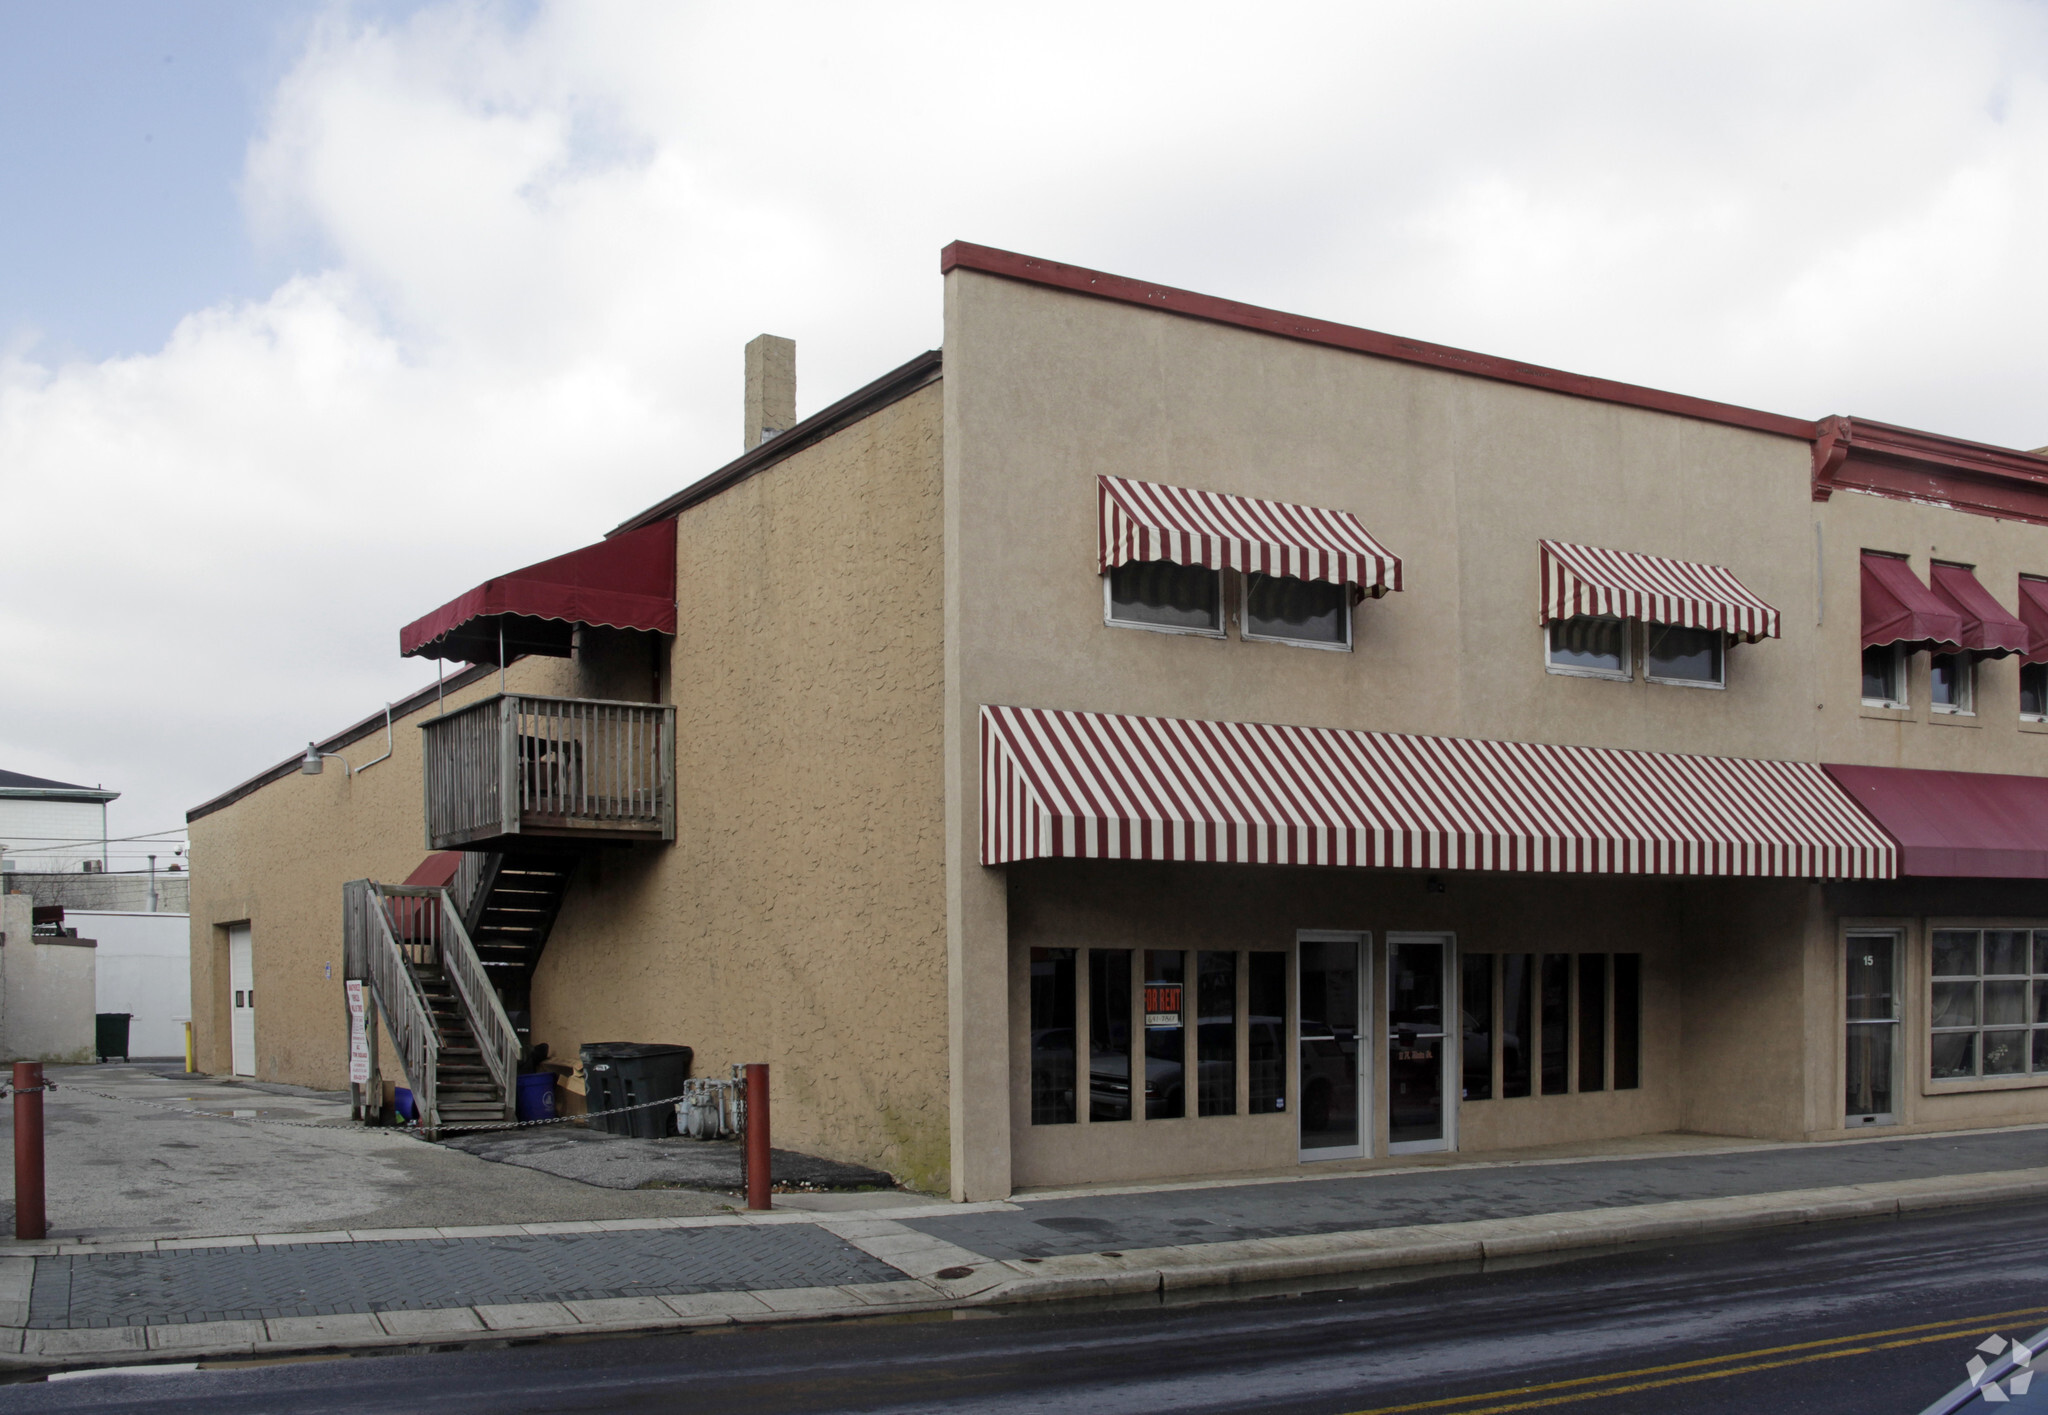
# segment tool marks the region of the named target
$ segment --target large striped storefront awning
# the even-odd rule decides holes
[[[1779,636],[1779,612],[1745,587],[1735,575],[1723,567],[1683,561],[1658,556],[1544,540],[1539,543],[1542,586],[1541,621],[1545,623],[1586,615],[1636,619],[1648,623],[1721,630],[1748,643]]]
[[[1401,589],[1402,562],[1373,538],[1353,513],[1143,482],[1105,475],[1099,477],[1099,571],[1105,573],[1132,561],[1155,561],[1354,585],[1373,598]]]
[[[1896,845],[1818,765],[1385,733],[985,706],[981,711],[982,862],[991,865],[1054,857],[1610,874],[1880,879],[1897,875]]]

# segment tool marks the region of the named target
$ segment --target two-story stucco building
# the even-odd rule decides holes
[[[389,759],[309,776],[298,757],[194,810],[194,998],[205,1068],[336,1085],[348,1064],[342,977],[375,973],[390,1035],[433,1029],[420,989],[462,995],[470,1031],[445,1036],[451,1098],[499,1102],[513,1042],[682,1041],[705,1063],[765,1059],[776,1068],[778,1140],[979,1200],[1034,1185],[1273,1169],[1686,1130],[1782,1139],[2048,1120],[2048,458],[1843,417],[1814,421],[1591,379],[956,243],[944,252],[945,344],[798,424],[771,344],[750,356],[749,451],[586,548],[481,585],[405,628],[400,648],[469,666],[394,711]],[[357,879],[447,889],[446,921],[426,929],[387,891],[343,893]],[[318,746],[357,764],[385,750],[382,713]]]

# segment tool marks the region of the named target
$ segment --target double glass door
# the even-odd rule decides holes
[[[1442,1150],[1450,1147],[1451,1130],[1447,1110],[1447,1076],[1454,1051],[1450,1044],[1459,1034],[1450,969],[1453,950],[1448,935],[1392,935],[1388,939],[1387,1021],[1389,1153]]]
[[[1373,1132],[1372,1102],[1376,1058],[1384,1055],[1389,1153],[1446,1149],[1454,1144],[1455,1120],[1450,1079],[1461,1032],[1452,970],[1455,950],[1448,934],[1393,934],[1387,939],[1383,1053],[1373,1041],[1370,1020],[1375,1016],[1369,935],[1304,933],[1298,939],[1298,1127],[1300,1156],[1305,1160],[1357,1157],[1370,1152]]]
[[[1366,936],[1356,934],[1302,934],[1298,942],[1297,1002],[1299,1023],[1298,1108],[1300,1157],[1308,1161],[1362,1156],[1367,1132],[1367,1056],[1362,1024],[1367,1014]]]

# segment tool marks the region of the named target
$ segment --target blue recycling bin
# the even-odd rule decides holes
[[[555,1118],[555,1077],[552,1073],[542,1072],[517,1076],[516,1119],[523,1121],[544,1120]]]

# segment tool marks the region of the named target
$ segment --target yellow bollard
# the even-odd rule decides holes
[[[183,1022],[184,1036],[184,1069],[186,1074],[191,1074],[195,1072],[195,1065],[193,1024],[189,1019]]]

